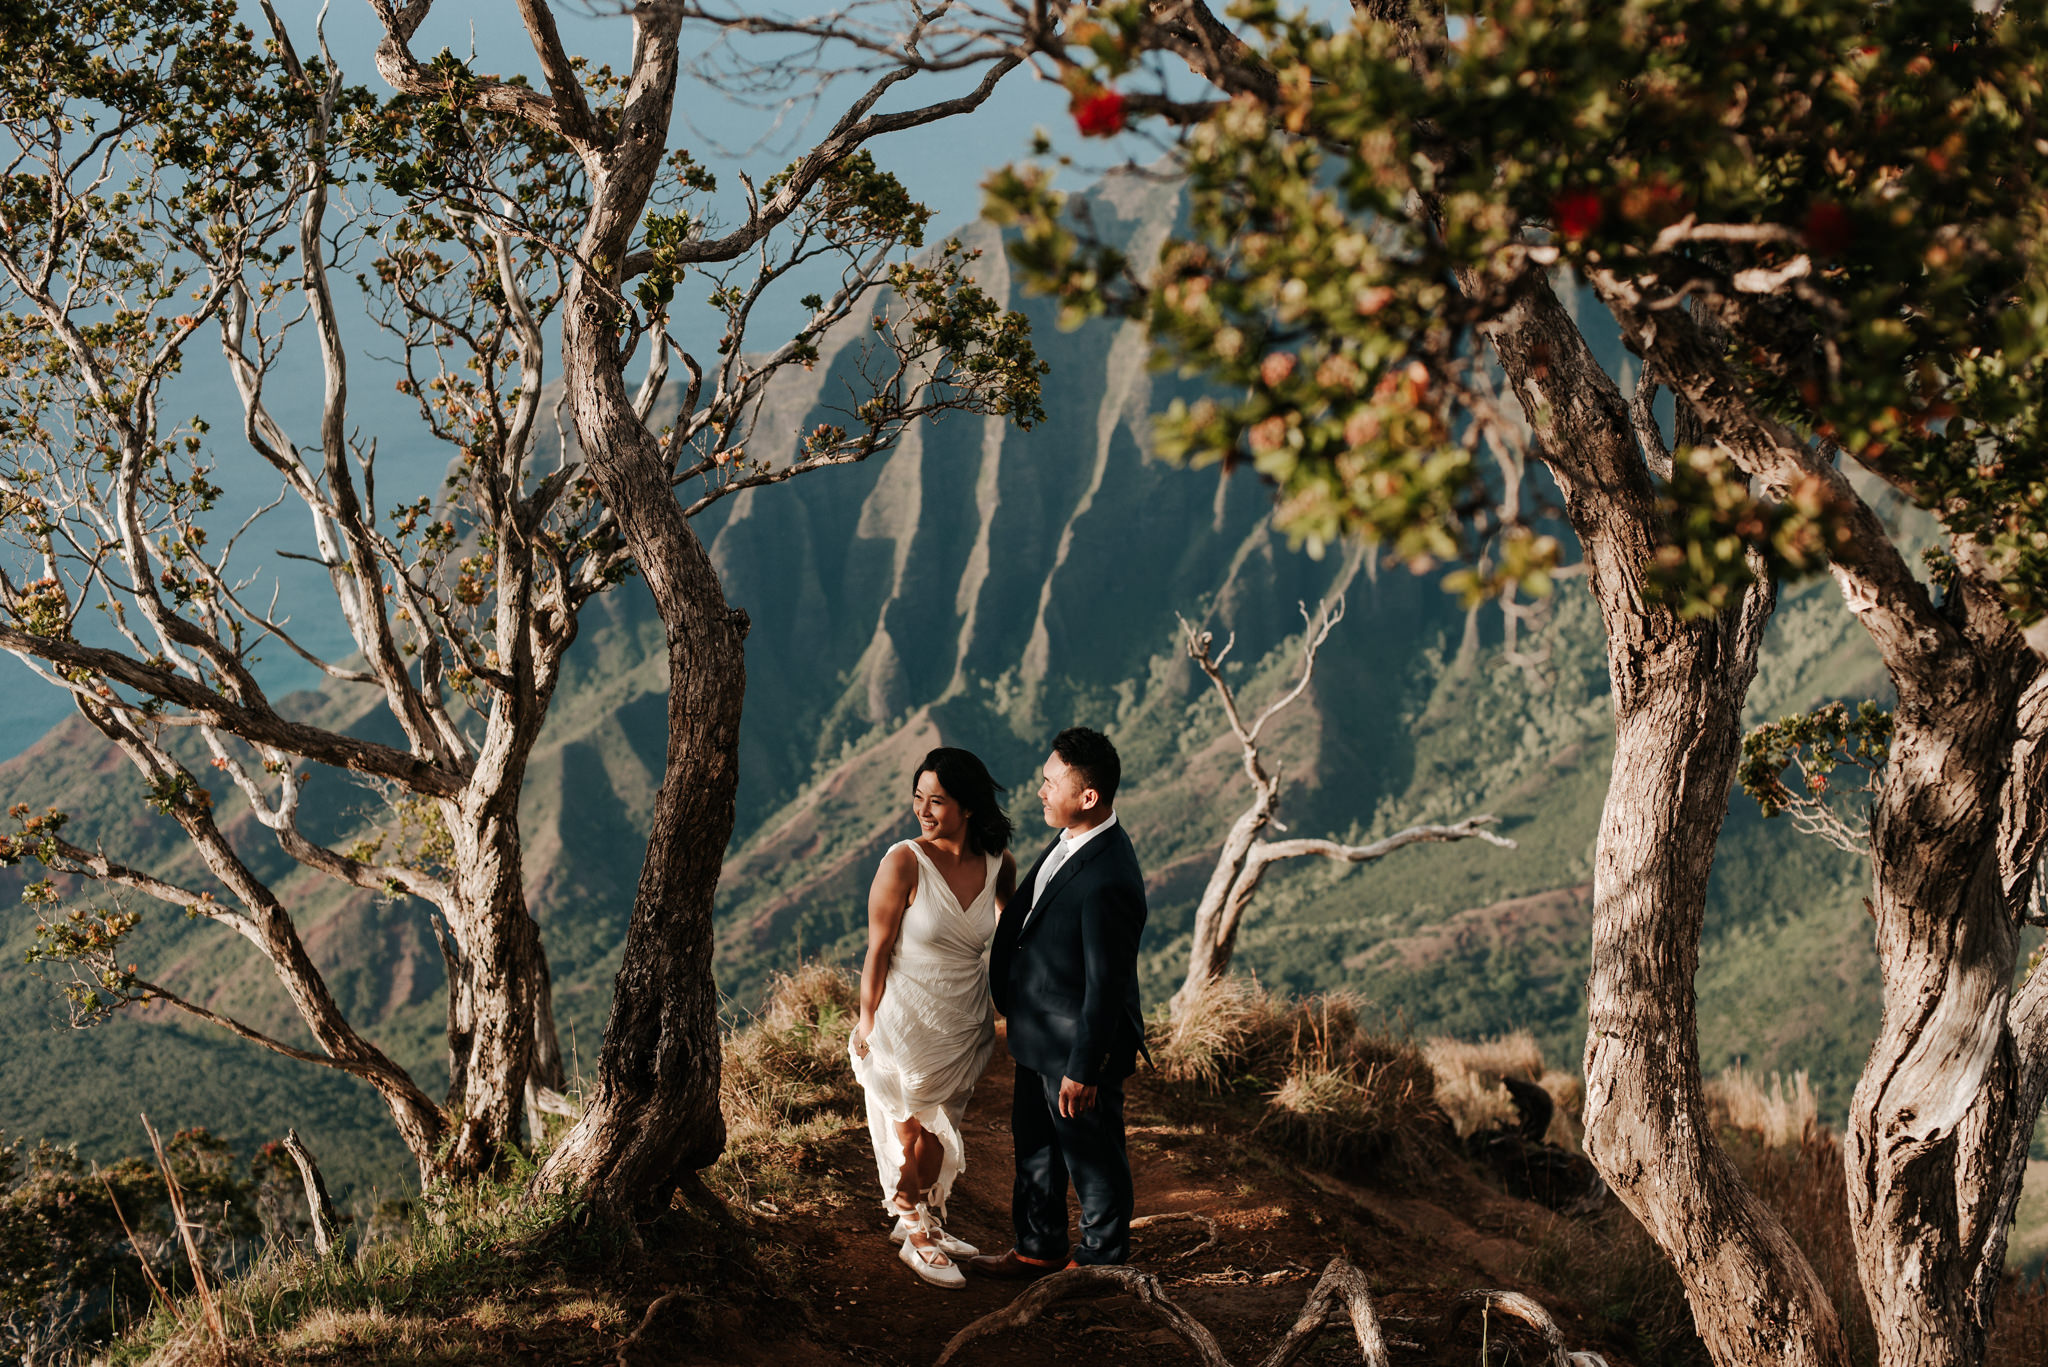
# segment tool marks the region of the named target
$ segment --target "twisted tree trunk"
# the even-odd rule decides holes
[[[2042,984],[2012,1000],[2011,988],[2030,878],[2022,878],[2016,853],[2037,845],[2041,786],[2027,741],[2040,723],[2044,688],[2039,662],[2000,621],[2001,643],[1950,659],[1948,669],[1932,677],[1903,680],[1890,762],[1872,821],[1873,899],[1885,995],[1881,1030],[1854,1097],[1845,1147],[1851,1221],[1882,1360],[1889,1366],[1979,1363],[1987,1348],[2010,1219],[2048,1072],[2040,1063]]]
[[[1951,536],[1955,570],[1939,603],[1912,570],[1891,534],[1831,457],[1756,411],[1708,317],[1655,307],[1633,281],[1596,270],[1592,279],[1627,334],[1651,353],[1716,443],[1766,492],[1781,495],[1800,484],[1827,503],[1843,534],[1831,551],[1831,570],[1885,662],[1898,696],[1889,761],[1872,816],[1873,910],[1885,1001],[1881,1031],[1854,1095],[1845,1152],[1850,1216],[1862,1281],[1886,1367],[1973,1363],[1983,1358],[2030,1132],[2039,1112],[2048,1048],[2039,986],[2012,1000],[2019,937],[2043,842],[2048,699],[2041,661],[2011,622],[1997,567],[1968,537]]]
[[[1760,582],[1720,618],[1688,622],[1662,603],[1644,575],[1659,542],[1660,518],[1627,405],[1548,286],[1540,285],[1486,331],[1565,496],[1605,625],[1616,720],[1615,761],[1598,837],[1587,1048],[1586,1149],[1597,1169],[1675,1265],[1708,1351],[1724,1367],[1757,1363],[1844,1364],[1848,1355],[1833,1306],[1811,1267],[1776,1217],[1743,1185],[1707,1121],[1698,1057],[1694,980],[1708,877],[1739,754],[1741,710],[1775,593]]]
[[[718,1101],[721,1051],[711,959],[713,897],[734,821],[747,618],[725,602],[718,574],[670,488],[671,462],[637,414],[624,375],[619,330],[624,259],[663,154],[676,76],[679,19],[666,10],[638,15],[634,89],[612,148],[586,154],[592,206],[577,271],[564,297],[564,366],[573,424],[585,459],[651,593],[666,631],[669,674],[666,763],[592,1094],[580,1119],[535,1179],[543,1187],[575,1191],[612,1219],[663,1206],[674,1188],[723,1152],[724,1124]]]

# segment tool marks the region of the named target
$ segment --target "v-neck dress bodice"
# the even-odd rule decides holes
[[[987,856],[982,889],[964,906],[918,842],[906,841],[918,864],[918,885],[905,913],[865,1056],[853,1055],[853,1068],[865,1091],[871,1132],[885,1204],[898,1187],[904,1153],[895,1127],[913,1115],[940,1140],[944,1153],[940,1175],[928,1198],[934,1209],[943,1211],[946,1193],[965,1162],[959,1123],[992,1053],[996,1031],[988,977],[988,952],[999,914],[994,893],[1002,856]]]

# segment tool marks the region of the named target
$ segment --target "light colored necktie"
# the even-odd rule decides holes
[[[1045,890],[1070,856],[1073,844],[1063,836],[1057,841],[1053,852],[1049,855],[1033,890],[1032,910],[1034,911]]]

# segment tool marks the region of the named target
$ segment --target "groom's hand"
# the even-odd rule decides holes
[[[1095,1107],[1098,1087],[1079,1083],[1063,1075],[1059,1095],[1059,1114],[1064,1118],[1074,1118]]]

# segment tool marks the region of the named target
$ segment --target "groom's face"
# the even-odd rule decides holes
[[[1082,822],[1100,801],[1096,790],[1087,786],[1080,771],[1068,764],[1055,752],[1047,760],[1043,768],[1039,795],[1048,827],[1063,830]]]

